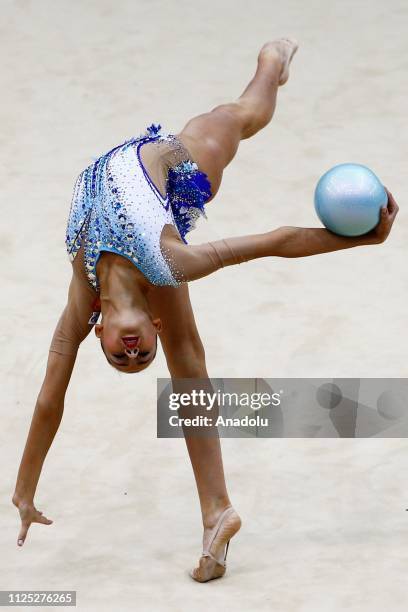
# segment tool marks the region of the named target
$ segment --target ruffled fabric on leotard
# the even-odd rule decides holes
[[[175,223],[182,239],[186,242],[185,237],[188,232],[195,228],[197,219],[201,216],[206,217],[205,208],[205,204],[211,195],[211,186],[206,174],[198,170],[196,162],[186,161],[174,167],[169,169],[167,187],[168,192]]]
[[[186,160],[173,167],[169,168],[167,182],[167,191],[175,223],[182,239],[186,242],[185,237],[187,233],[194,229],[198,218],[202,216],[206,219],[205,204],[211,196],[211,185],[206,174],[200,171],[196,163],[191,160]],[[161,134],[161,124],[153,124],[147,128],[146,134],[151,137],[160,136],[166,139],[176,138],[170,134]]]

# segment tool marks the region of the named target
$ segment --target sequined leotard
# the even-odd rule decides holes
[[[174,286],[204,277],[222,268],[269,255],[268,234],[251,235],[227,238],[188,247],[191,259],[183,248],[180,259],[173,251],[170,262],[160,249],[160,237],[165,226],[172,226],[182,241],[186,243],[185,235],[193,228],[198,217],[205,214],[204,205],[212,194],[207,175],[200,171],[181,141],[173,135],[160,133],[161,127],[153,124],[146,133],[131,139],[98,158],[80,174],[76,182],[67,226],[66,243],[69,256],[73,264],[73,276],[70,284],[68,302],[59,320],[51,341],[50,351],[70,358],[75,355],[80,344],[95,323],[93,316],[98,314],[94,305],[100,288],[96,272],[97,261],[103,251],[110,251],[128,258],[146,277],[152,284]],[[144,167],[143,144],[158,143],[150,148],[154,183]]]
[[[162,133],[161,126],[152,124],[144,133],[123,143],[98,158],[80,174],[76,182],[66,231],[66,245],[69,256],[72,262],[83,244],[86,277],[94,289],[100,290],[95,267],[103,250],[117,253],[131,260],[152,284],[177,286],[181,283],[170,261],[163,254],[160,247],[160,239],[164,225],[171,224],[176,228],[182,240],[186,242],[185,235],[193,228],[198,217],[205,214],[204,205],[211,194],[210,184],[206,176],[188,156],[188,152],[174,135]],[[168,168],[165,198],[150,179],[141,159],[141,148],[149,142],[167,143],[178,163]]]

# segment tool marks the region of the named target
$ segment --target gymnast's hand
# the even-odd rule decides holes
[[[19,510],[21,521],[21,526],[17,542],[18,546],[22,546],[26,539],[28,531],[32,523],[39,523],[49,525],[53,523],[53,521],[45,517],[42,512],[36,509],[33,502],[29,502],[22,500],[18,500],[13,496],[13,503]]]
[[[387,239],[399,209],[399,207],[390,191],[385,187],[388,197],[387,205],[382,208],[381,211],[380,221],[374,229],[366,235],[369,240],[376,244],[383,243]]]

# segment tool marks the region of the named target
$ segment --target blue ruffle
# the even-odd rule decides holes
[[[191,160],[187,160],[169,169],[166,188],[175,223],[182,239],[186,244],[185,235],[193,229],[199,216],[206,217],[204,205],[212,194],[210,182],[206,174],[198,170],[197,164]],[[127,140],[120,145],[112,149],[100,158],[94,158],[97,164],[102,159],[108,159],[112,153],[124,146],[134,144],[142,140],[170,139],[174,136],[167,133],[163,133],[161,125],[152,123],[144,132]]]
[[[211,184],[206,174],[198,170],[197,164],[191,160],[187,160],[169,169],[167,181],[166,190],[169,196],[169,201],[172,211],[174,220],[182,240],[186,243],[185,235],[194,228],[198,217],[203,216],[206,218],[205,209],[205,204],[211,195]],[[145,133],[141,135],[135,140],[157,138],[171,138],[171,134],[163,133],[161,124],[152,124],[147,127]]]
[[[167,189],[175,223],[182,239],[186,244],[185,235],[195,227],[196,220],[200,216],[206,217],[205,210],[205,204],[211,195],[211,186],[206,174],[198,170],[197,163],[187,160],[168,170]]]

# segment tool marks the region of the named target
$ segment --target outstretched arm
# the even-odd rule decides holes
[[[186,247],[186,256],[177,261],[178,266],[187,281],[195,280],[208,275],[223,267],[234,265],[255,259],[272,256],[290,258],[302,257],[325,253],[358,246],[378,244],[385,241],[391,229],[399,208],[391,193],[387,191],[388,195],[388,204],[382,209],[380,221],[376,228],[367,234],[357,237],[345,237],[337,235],[324,228],[282,227],[267,233],[228,238],[195,246]]]
[[[45,458],[60,424],[63,412],[65,395],[74,366],[79,345],[88,334],[91,328],[88,322],[92,310],[93,292],[82,283],[74,274],[70,286],[67,304],[57,324],[51,343],[44,381],[38,396],[17,478],[15,490],[12,501],[19,510],[22,523],[18,538],[18,545],[22,545],[32,522],[51,524],[50,520],[45,517],[34,507],[34,496]]]

